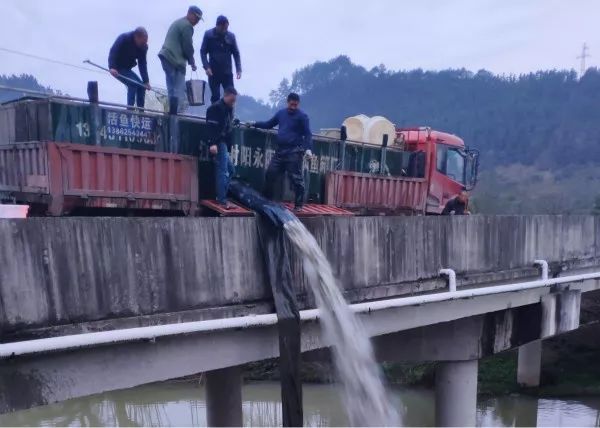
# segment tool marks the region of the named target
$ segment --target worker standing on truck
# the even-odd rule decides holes
[[[173,22],[168,30],[163,46],[158,55],[166,76],[166,82],[169,98],[178,97],[179,110],[184,111],[187,105],[185,86],[186,64],[190,65],[193,71],[197,70],[194,57],[193,39],[194,27],[202,18],[202,10],[196,6],[191,6],[186,16]]]
[[[227,199],[227,195],[231,178],[235,172],[233,164],[228,153],[231,149],[233,124],[234,123],[233,114],[237,96],[237,91],[232,87],[225,88],[223,98],[210,106],[207,110],[206,118],[210,125],[212,132],[209,151],[213,157],[215,166],[216,200],[218,204],[229,210],[231,206]]]
[[[448,201],[442,212],[442,215],[470,215],[468,208],[469,196],[467,191],[464,188],[456,197]]]
[[[220,97],[221,86],[225,89],[229,87],[234,87],[232,67],[232,56],[235,62],[236,76],[240,80],[242,72],[240,54],[235,35],[228,31],[229,22],[227,17],[220,15],[217,19],[215,27],[206,31],[203,38],[200,53],[202,63],[208,77],[208,81],[211,92],[211,103],[218,101]]]
[[[256,122],[250,125],[262,129],[271,129],[278,125],[278,130],[276,142],[276,150],[269,165],[266,173],[264,195],[272,200],[275,181],[277,177],[286,172],[289,174],[295,193],[295,211],[301,211],[304,201],[305,185],[302,170],[304,156],[312,156],[312,134],[310,129],[308,116],[299,108],[300,98],[297,93],[290,93],[287,98],[287,108],[280,110],[269,120],[265,122]]]
[[[133,106],[137,104],[138,108],[143,108],[145,103],[145,91],[151,89],[149,79],[147,68],[148,34],[145,28],[139,27],[133,31],[121,34],[116,40],[112,46],[109,53],[108,63],[110,73],[127,87],[127,106]],[[132,70],[137,64],[141,78]]]

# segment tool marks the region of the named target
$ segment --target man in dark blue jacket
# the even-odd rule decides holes
[[[230,209],[231,207],[227,199],[227,194],[229,187],[229,183],[235,171],[233,164],[228,153],[232,146],[233,113],[237,95],[237,91],[232,87],[224,89],[224,95],[222,99],[213,104],[207,109],[206,118],[210,125],[211,134],[209,150],[214,162],[215,166],[216,198],[218,203],[226,209]]]
[[[280,110],[269,121],[253,123],[254,128],[271,129],[278,125],[277,143],[276,150],[268,167],[265,180],[265,196],[270,199],[273,197],[274,183],[277,177],[286,172],[288,173],[294,187],[295,195],[295,211],[303,209],[305,188],[302,168],[304,156],[312,156],[312,134],[310,129],[308,116],[299,109],[300,97],[295,93],[290,93],[287,98],[287,108]]]
[[[122,34],[117,38],[110,50],[108,62],[110,71],[112,75],[127,86],[127,106],[133,106],[137,103],[138,107],[143,108],[145,103],[145,93],[146,89],[150,89],[149,79],[147,69],[148,32],[142,27],[138,27],[134,31]],[[132,70],[137,64],[142,79]],[[138,82],[138,84],[131,82],[130,80]],[[122,76],[131,80],[122,79]]]
[[[225,89],[229,87],[234,87],[232,67],[232,55],[235,63],[237,79],[240,79],[242,72],[240,54],[234,34],[228,31],[229,23],[227,18],[221,15],[217,18],[216,27],[205,32],[200,52],[202,63],[207,75],[211,92],[211,103],[217,102],[220,98],[220,92],[221,86]]]
[[[468,209],[469,195],[466,189],[464,189],[454,198],[449,200],[445,206],[441,214],[444,215],[471,215]]]

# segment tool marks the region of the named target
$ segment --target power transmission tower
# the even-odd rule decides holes
[[[586,58],[588,58],[592,55],[589,55],[588,50],[589,52],[589,46],[588,48],[587,43],[583,43],[581,55],[577,56],[576,58],[581,60],[580,71],[580,79],[582,78],[586,71]]]

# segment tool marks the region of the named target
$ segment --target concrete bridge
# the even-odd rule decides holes
[[[153,219],[87,218],[0,220],[0,330],[3,338],[0,347],[0,411],[8,412],[86,395],[206,372],[208,423],[241,425],[240,365],[279,356],[277,326],[253,218],[175,218]],[[539,383],[541,340],[579,327],[582,304],[600,288],[600,217],[587,216],[473,216],[448,218],[397,217],[316,218],[305,221],[327,255],[352,306],[373,339],[379,361],[440,361],[436,378],[436,417],[439,425],[474,425],[478,359],[519,346],[519,382],[529,386]],[[292,267],[302,308],[302,351],[307,352],[327,348],[300,261],[292,254]]]

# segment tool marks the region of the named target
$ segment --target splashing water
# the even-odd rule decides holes
[[[303,267],[315,295],[320,314],[320,320],[326,341],[332,344],[335,364],[342,387],[342,397],[352,426],[396,426],[399,422],[399,416],[394,407],[389,401],[373,353],[370,341],[362,325],[348,306],[338,287],[330,264],[313,236],[299,220],[293,220],[284,224],[285,233],[302,255]]]

